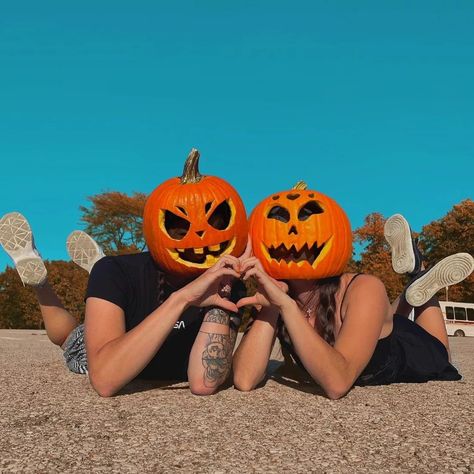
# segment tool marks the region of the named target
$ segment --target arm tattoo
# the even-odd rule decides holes
[[[221,324],[228,325],[229,323],[229,314],[225,311],[223,309],[217,308],[213,308],[206,312],[206,313],[204,317],[203,322],[208,322]]]
[[[231,366],[232,358],[232,347],[229,335],[211,333],[207,333],[208,336],[202,356],[202,363],[205,370],[204,373],[204,385],[208,387],[215,387],[220,385],[226,378]]]

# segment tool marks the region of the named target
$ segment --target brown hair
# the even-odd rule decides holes
[[[335,296],[340,286],[341,276],[339,276],[328,278],[318,283],[319,295],[319,302],[316,311],[316,315],[315,328],[319,335],[330,345],[334,345],[335,339],[335,324],[336,302]]]
[[[313,296],[306,302],[299,307],[306,312],[313,304],[317,302],[316,310],[315,329],[318,334],[330,345],[334,345],[335,339],[335,324],[336,302],[335,296],[340,286],[341,275],[315,281]]]

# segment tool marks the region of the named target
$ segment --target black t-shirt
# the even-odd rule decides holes
[[[97,297],[111,302],[122,308],[125,314],[126,331],[129,331],[139,324],[163,302],[175,290],[166,283],[165,274],[160,270],[153,260],[149,252],[145,252],[137,254],[109,257],[104,257],[95,264],[90,275],[86,297]],[[202,322],[201,309],[196,307],[189,307],[181,316],[160,349],[138,377],[166,380],[187,380],[187,369],[190,352]]]

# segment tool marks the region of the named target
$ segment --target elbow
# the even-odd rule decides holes
[[[243,392],[247,392],[251,391],[256,387],[257,383],[256,383],[248,377],[243,376],[237,373],[236,372],[233,379],[234,387],[238,390]]]
[[[218,386],[212,387],[205,386],[204,384],[191,384],[190,382],[190,390],[193,395],[202,396],[206,396],[213,395],[218,390]]]
[[[332,400],[337,400],[343,398],[346,394],[347,393],[346,391],[342,391],[326,390],[326,394],[329,399]]]
[[[349,391],[351,387],[345,384],[332,384],[329,386],[324,388],[324,390],[328,398],[332,400],[337,400],[343,398]]]
[[[117,391],[112,389],[108,387],[94,387],[95,390],[98,395],[103,398],[109,398],[115,395]]]
[[[104,398],[108,398],[114,396],[119,390],[111,384],[110,381],[105,378],[89,373],[89,379],[92,387],[100,397]]]

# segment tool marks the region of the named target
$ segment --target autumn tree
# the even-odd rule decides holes
[[[21,328],[40,328],[39,325],[28,326],[26,319],[37,310],[37,305],[35,301],[34,295],[31,289],[23,286],[17,272],[14,268],[7,267],[5,271],[0,274],[0,328],[12,329]]]
[[[86,224],[85,231],[95,239],[107,255],[112,255],[132,253],[143,251],[145,247],[143,232],[143,212],[147,196],[143,193],[135,193],[130,196],[124,193],[113,191],[103,193],[88,197],[91,204],[89,207],[85,206],[79,207],[82,214],[81,221]]]
[[[28,286],[23,286],[17,272],[14,268],[7,267],[5,271],[0,274],[0,328],[17,329],[40,329],[44,327],[38,303],[33,289]],[[64,306],[79,322],[83,320],[84,308],[84,298],[88,277],[88,273],[72,262],[59,261],[45,262],[48,273],[48,280],[58,295]]]
[[[390,248],[384,237],[384,230],[385,218],[379,213],[372,213],[367,216],[364,221],[364,225],[357,229],[353,233],[355,242],[361,244],[362,248],[359,261],[354,261],[352,264],[357,271],[374,275],[381,279],[385,285],[391,302],[402,292],[405,284],[406,278],[394,272],[391,265],[391,259]]]
[[[474,256],[474,201],[467,199],[456,205],[442,218],[424,226],[420,236],[420,246],[427,261],[427,265],[433,265],[445,257],[458,252],[467,252]],[[474,274],[470,274],[472,275],[462,282],[449,288],[449,299],[453,301],[474,302]],[[441,291],[439,295],[441,299],[445,299],[445,292]]]
[[[419,238],[419,246],[425,259],[425,266],[430,267],[445,257],[458,252],[466,252],[474,255],[474,235],[473,231],[474,217],[474,202],[469,198],[454,206],[443,218],[424,226],[420,234],[413,233],[413,236]],[[397,274],[392,270],[390,248],[384,237],[384,229],[385,219],[380,213],[372,213],[365,218],[364,225],[354,231],[354,241],[360,244],[363,249],[358,260],[352,260],[348,266],[349,270],[372,274],[380,278],[384,283],[391,301],[400,293],[409,280],[406,276]],[[455,301],[474,302],[474,275],[472,275],[462,282],[449,288],[449,299]],[[445,290],[443,289],[438,294],[439,299],[445,299]]]

